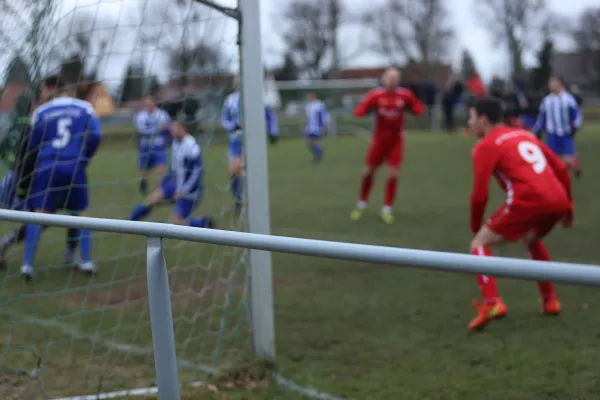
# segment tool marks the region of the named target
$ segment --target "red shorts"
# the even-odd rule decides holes
[[[503,205],[486,221],[486,226],[492,231],[498,234],[509,241],[516,241],[522,238],[531,232],[534,232],[538,238],[542,238],[548,234],[555,226],[559,222],[567,215],[569,208],[562,209],[555,207],[541,207],[534,209],[513,208]]]
[[[385,160],[390,167],[394,167],[396,168],[400,166],[403,160],[404,152],[404,144],[403,140],[398,140],[391,142],[372,141],[368,149],[365,163],[368,168],[376,168],[382,165]]]

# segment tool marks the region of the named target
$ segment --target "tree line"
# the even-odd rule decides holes
[[[429,66],[435,63],[447,62],[460,45],[456,40],[456,30],[451,20],[452,0],[381,0],[357,10],[355,4],[340,0],[293,0],[286,3],[277,18],[283,19],[281,36],[284,46],[283,62],[276,70],[276,80],[292,80],[300,78],[319,79],[335,78],[339,73],[344,62],[358,52],[362,54],[369,53],[384,59],[391,65],[402,65],[412,61],[421,64],[421,79],[428,80]],[[472,16],[489,34],[490,49],[502,46],[507,51],[511,75],[523,78],[528,72],[524,64],[524,58],[527,53],[537,53],[538,64],[533,71],[533,83],[537,86],[546,82],[555,48],[554,43],[559,37],[569,39],[575,52],[579,54],[576,67],[591,87],[600,91],[600,6],[590,7],[572,20],[555,14],[546,0],[472,0]],[[462,70],[474,69],[473,56],[463,51]],[[353,37],[347,32],[354,32],[358,37]]]
[[[160,85],[158,78],[149,71],[149,58],[159,56],[175,80],[176,89],[184,90],[192,76],[229,73],[231,55],[225,53],[218,28],[224,21],[215,17],[213,10],[192,0],[141,1],[125,15],[98,14],[94,8],[80,8],[77,12],[57,19],[56,14],[60,0],[0,0],[0,7],[5,21],[18,21],[0,24],[0,42],[5,48],[16,50],[6,74],[7,81],[32,82],[48,71],[58,72],[67,80],[75,82],[94,82],[113,54],[129,53],[130,58],[118,92],[123,101],[138,99],[142,94],[155,91]],[[337,78],[348,61],[360,55],[372,54],[392,65],[402,65],[412,61],[421,66],[420,78],[427,81],[431,65],[448,61],[453,53],[460,48],[451,17],[452,0],[375,0],[362,7],[344,0],[291,0],[282,3],[276,15],[279,36],[283,44],[282,63],[273,69],[276,80],[315,79]],[[527,53],[538,52],[538,64],[534,70],[534,85],[543,85],[550,70],[556,39],[560,37],[571,39],[574,51],[580,54],[576,67],[591,87],[600,91],[600,6],[588,8],[572,21],[556,15],[545,0],[472,0],[472,15],[489,33],[490,48],[504,47],[508,55],[510,70],[515,77],[528,73],[523,60]],[[471,55],[463,51],[463,70],[476,69]],[[127,33],[120,30],[123,26],[135,27]]]

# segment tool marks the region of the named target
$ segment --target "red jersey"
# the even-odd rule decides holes
[[[405,110],[409,110],[413,115],[419,115],[423,113],[424,109],[423,103],[409,90],[402,88],[398,88],[392,91],[384,88],[377,88],[371,90],[356,107],[354,111],[355,116],[360,117],[365,116],[370,110],[374,110],[376,115],[374,139],[389,139],[396,138],[401,139],[404,132],[404,114]]]
[[[492,129],[473,149],[474,183],[471,199],[471,227],[474,231],[478,230],[482,222],[488,197],[488,188],[490,179],[493,175],[507,195],[505,203],[506,207],[535,211],[544,208],[560,207],[571,203],[571,181],[566,166],[551,150],[534,135],[528,131],[503,125]]]

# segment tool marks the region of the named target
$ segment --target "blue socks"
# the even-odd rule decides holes
[[[23,265],[33,266],[33,264],[41,234],[43,227],[39,225],[27,225],[25,233],[24,256]]]
[[[133,211],[129,218],[129,219],[133,221],[137,221],[142,219],[148,215],[150,214],[151,209],[152,208],[145,205],[141,204],[137,206],[136,206]]]
[[[189,218],[189,226],[199,228],[203,228],[207,227],[207,222],[208,222],[207,218],[203,217],[199,218]]]
[[[314,161],[320,161],[322,160],[323,152],[323,147],[319,144],[312,144],[311,146],[312,154],[313,152]]]
[[[242,181],[241,176],[237,175],[232,175],[231,178],[231,191],[233,195],[234,198],[238,203],[242,201]]]
[[[92,239],[92,235],[90,230],[79,230],[79,241],[81,260],[83,263],[87,263],[91,261]]]

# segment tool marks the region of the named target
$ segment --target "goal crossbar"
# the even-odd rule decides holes
[[[179,381],[167,265],[165,259],[162,239],[174,239],[259,250],[391,265],[399,267],[412,267],[462,273],[483,274],[531,280],[540,280],[600,287],[600,266],[560,262],[546,262],[498,257],[481,257],[465,254],[388,247],[260,234],[180,226],[172,224],[46,214],[9,210],[0,210],[0,221],[6,221],[143,236],[147,237],[147,276],[149,307],[155,362],[157,389],[160,399],[180,400]],[[250,296],[257,296],[261,294],[251,292]],[[254,267],[261,268],[261,264]]]

